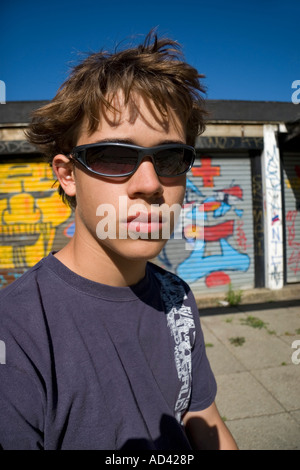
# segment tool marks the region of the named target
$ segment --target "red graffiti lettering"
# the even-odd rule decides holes
[[[300,265],[299,267],[300,261],[300,250],[293,250],[293,251],[289,258],[287,263],[289,267],[290,271],[291,271],[296,275],[299,271],[300,273]]]
[[[287,222],[291,222],[291,225],[287,225],[288,231],[288,245],[292,247],[299,246],[300,246],[300,243],[296,242],[295,241],[295,234],[296,236],[295,229],[295,222],[297,215],[297,211],[295,210],[293,211],[288,211],[287,215],[286,216],[286,220]]]
[[[288,268],[296,275],[300,270],[300,243],[295,241],[296,232],[295,229],[295,223],[297,215],[297,211],[295,210],[293,211],[288,211],[286,218],[286,222],[291,222],[290,226],[287,223],[288,235],[288,243],[289,247],[293,248],[293,250],[287,261]]]
[[[237,241],[239,248],[240,248],[244,251],[248,250],[246,249],[252,246],[248,244],[247,245],[247,240],[246,235],[243,229],[244,222],[241,220],[239,220],[237,224],[237,231],[236,229],[237,237]]]

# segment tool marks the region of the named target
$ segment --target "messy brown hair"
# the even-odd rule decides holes
[[[159,39],[153,30],[146,37],[144,43],[138,46],[110,53],[102,51],[88,55],[84,60],[72,69],[68,79],[64,82],[53,99],[47,104],[33,113],[32,121],[27,132],[27,137],[51,163],[55,155],[62,153],[68,155],[77,143],[83,120],[87,120],[89,133],[93,133],[98,128],[101,109],[112,109],[114,98],[119,91],[123,92],[126,106],[129,101],[132,93],[138,93],[146,99],[151,101],[163,117],[167,117],[170,107],[179,116],[186,129],[187,144],[194,146],[196,137],[205,130],[204,118],[206,114],[202,94],[206,93],[200,80],[205,76],[199,74],[196,69],[183,60],[180,45],[175,41],[165,38]],[[66,196],[60,186],[59,191],[63,198],[72,208],[77,204],[75,198]]]

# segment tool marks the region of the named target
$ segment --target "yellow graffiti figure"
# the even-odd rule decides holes
[[[25,268],[32,266],[51,251],[57,228],[71,217],[71,209],[62,202],[56,188],[53,187],[54,179],[52,170],[47,163],[40,162],[22,163],[1,164],[0,183],[0,269]]]

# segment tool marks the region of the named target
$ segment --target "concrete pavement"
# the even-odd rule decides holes
[[[281,293],[281,297],[267,302],[259,302],[260,298],[256,296],[255,303],[244,302],[236,307],[205,307],[205,302],[199,311],[205,339],[207,353],[218,384],[217,405],[222,416],[241,450],[300,450],[300,363],[296,365],[300,358],[300,285],[292,287],[292,291],[287,289]],[[293,342],[299,341],[298,345]]]

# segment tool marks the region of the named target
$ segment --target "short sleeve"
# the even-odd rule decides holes
[[[203,333],[200,321],[198,309],[192,292],[190,291],[188,298],[193,312],[195,327],[195,340],[192,351],[192,386],[189,406],[187,411],[200,411],[207,408],[214,402],[217,391],[217,384],[206,353]]]
[[[40,393],[32,379],[25,373],[15,367],[10,366],[6,364],[0,364],[0,371],[0,447],[4,450],[32,450],[43,449],[43,407]]]

